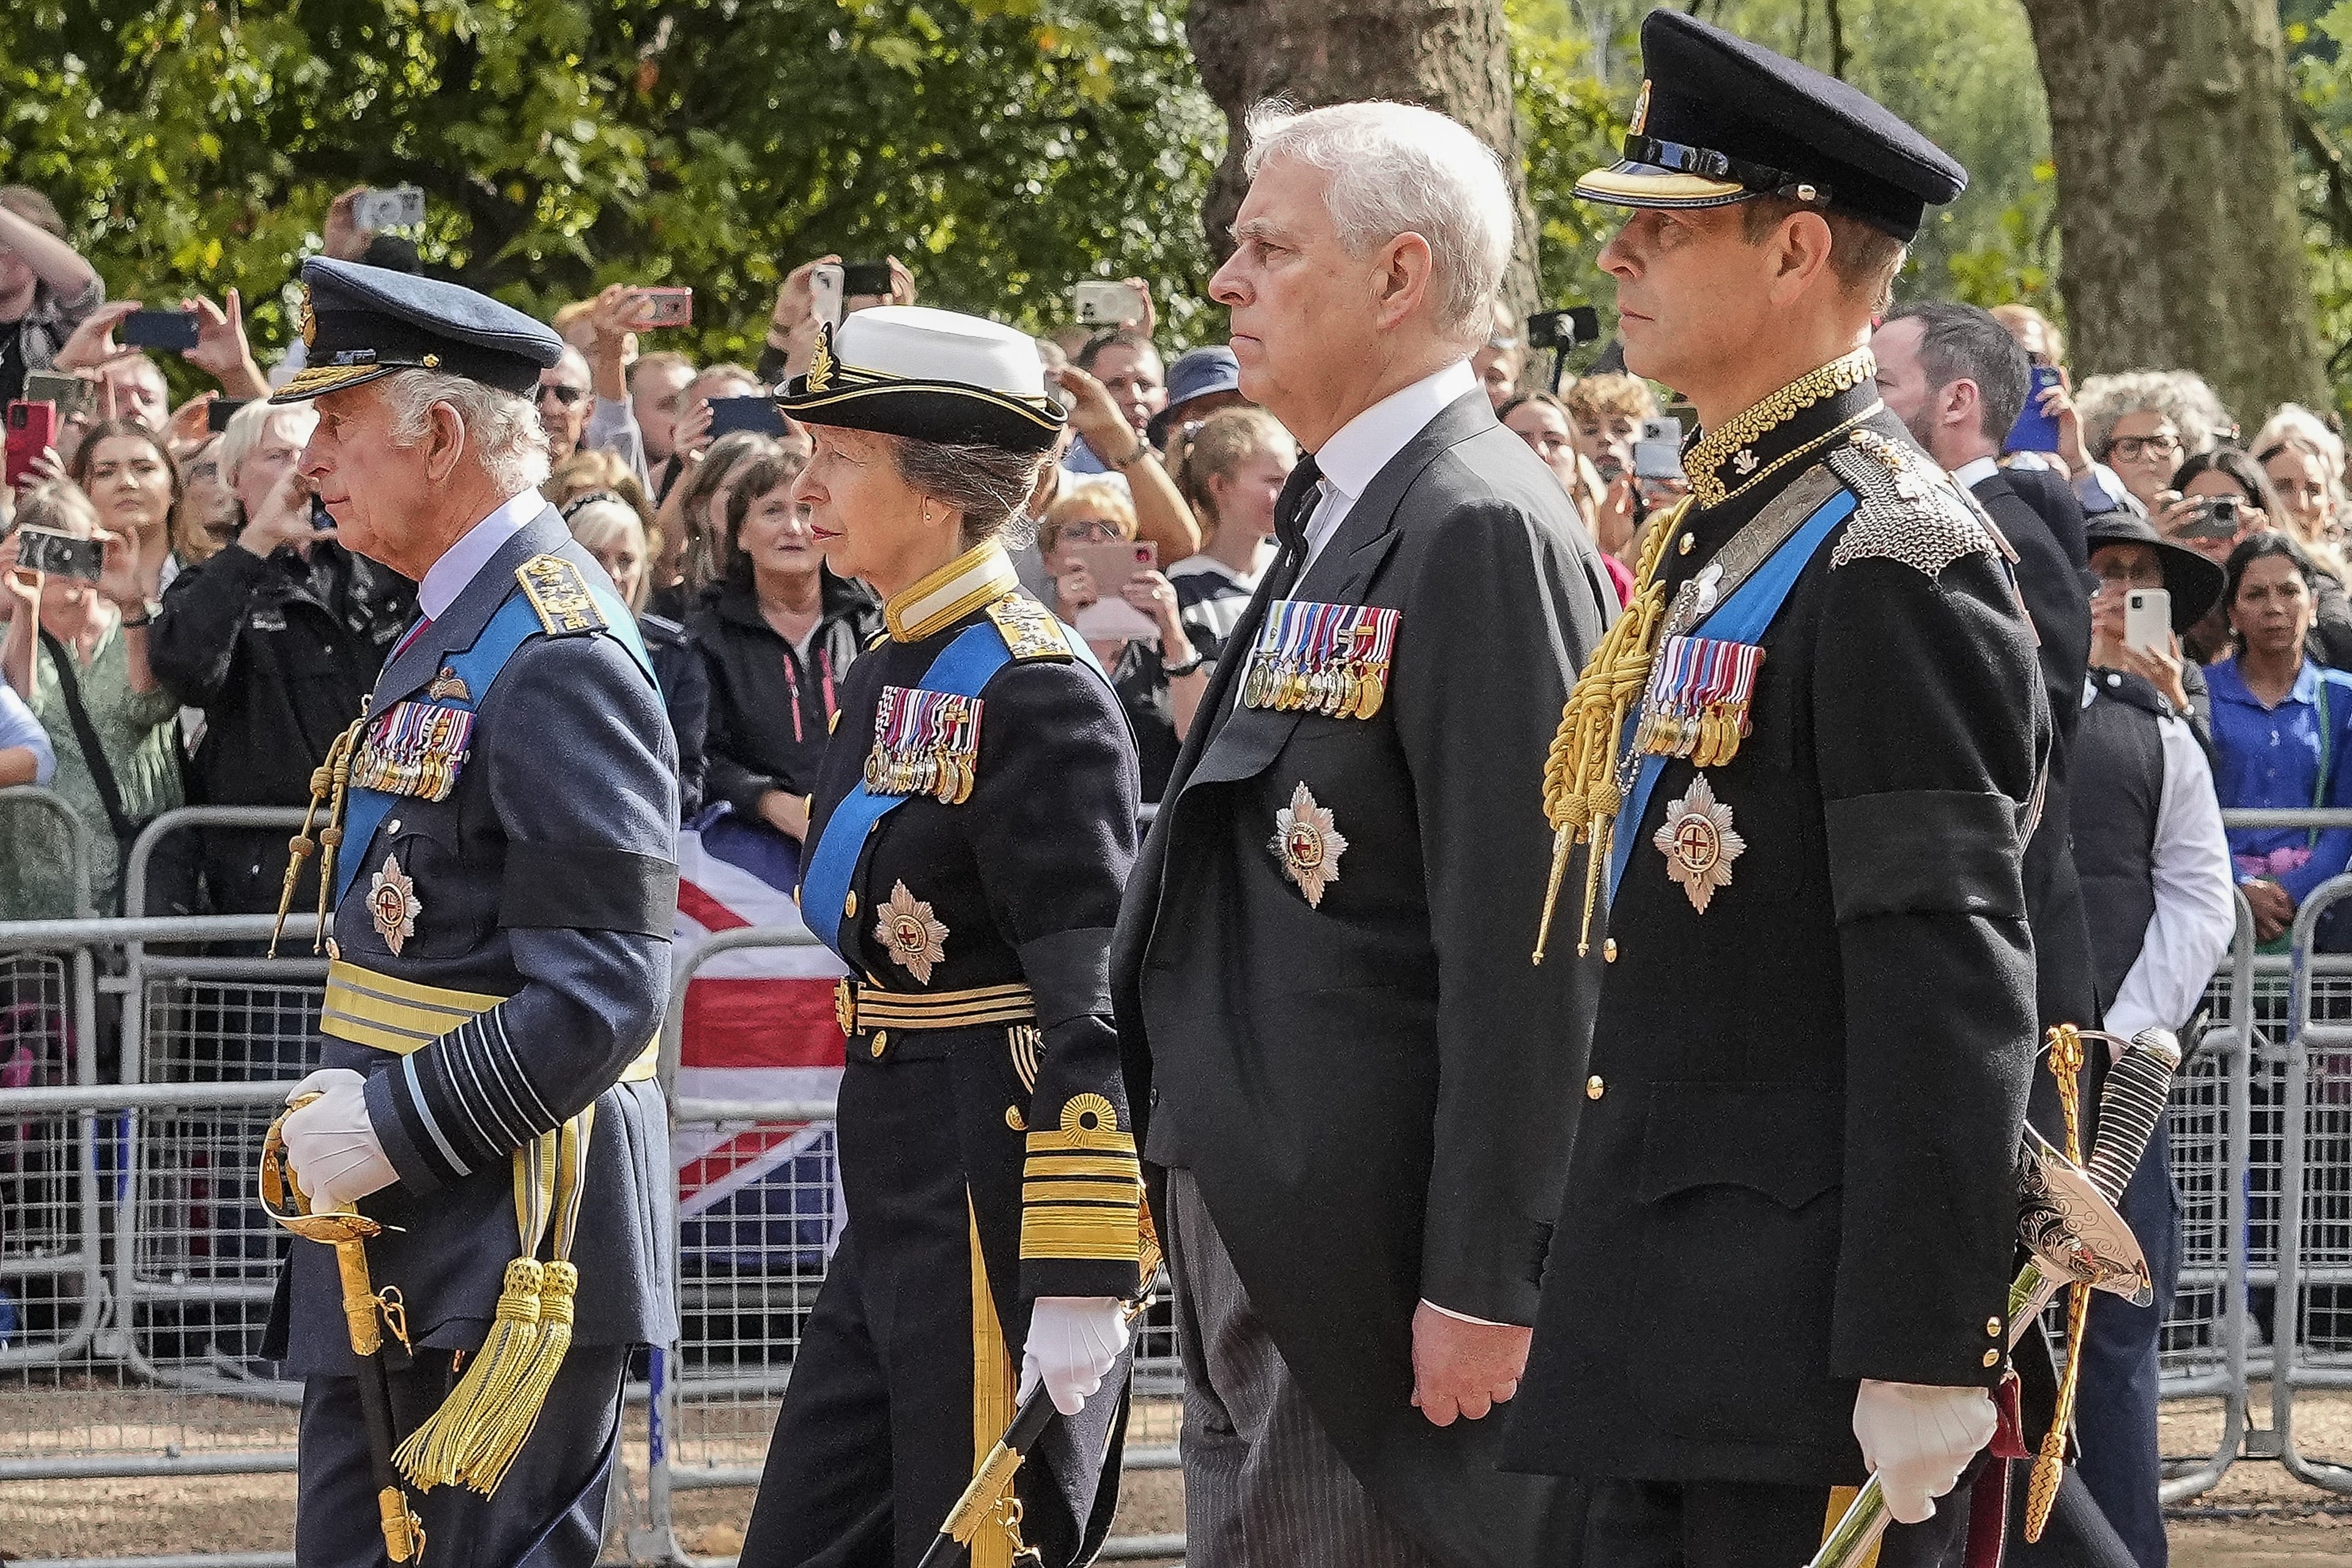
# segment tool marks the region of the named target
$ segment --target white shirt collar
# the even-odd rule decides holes
[[[477,523],[428,568],[416,591],[419,608],[427,619],[439,619],[503,544],[540,514],[547,503],[536,489],[520,493]]]
[[[1952,479],[1960,489],[1972,490],[1974,486],[2000,470],[1997,458],[1987,456],[1969,461],[1952,472]]]
[[[1360,413],[1323,444],[1314,456],[1325,483],[1352,500],[1360,497],[1380,471],[1440,413],[1480,384],[1466,358],[1456,362],[1394,393]]]

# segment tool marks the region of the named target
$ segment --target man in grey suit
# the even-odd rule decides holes
[[[1611,598],[1594,549],[1549,470],[1496,421],[1468,360],[1486,339],[1512,240],[1513,204],[1496,156],[1458,123],[1419,108],[1371,102],[1250,116],[1249,191],[1212,293],[1229,308],[1243,392],[1282,418],[1307,452],[1276,507],[1281,551],[1229,640],[1129,886],[1113,947],[1111,984],[1154,1205],[1172,1264],[1188,1385],[1183,1434],[1189,1561],[1200,1568],[1255,1564],[1484,1568],[1556,1561],[1577,1535],[1577,1500],[1558,1482],[1497,1473],[1496,1407],[1517,1388],[1578,1097],[1592,978],[1569,960],[1532,966],[1528,947],[1552,851],[1537,781],[1570,682],[1598,638]]]

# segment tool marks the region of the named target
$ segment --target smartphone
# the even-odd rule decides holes
[[[1139,640],[1157,646],[1160,640],[1157,621],[1127,601],[1121,592],[1127,583],[1139,572],[1157,569],[1157,547],[1150,541],[1117,542],[1074,543],[1068,547],[1071,560],[1087,567],[1098,596],[1095,603],[1078,612],[1075,624],[1081,635],[1090,638]]]
[[[709,431],[713,438],[739,431],[748,431],[781,437],[786,433],[783,415],[771,397],[759,394],[709,399],[712,416]]]
[[[33,466],[44,450],[56,446],[58,412],[55,405],[46,401],[17,401],[8,404],[5,419],[5,483],[12,490],[29,481],[35,474]]]
[[[843,318],[845,296],[845,268],[837,263],[820,263],[811,268],[810,279],[814,319],[824,325],[839,328]]]
[[[1547,349],[1564,352],[1595,342],[1598,337],[1598,310],[1589,304],[1538,312],[1525,319],[1526,342],[1530,349]]]
[[[17,563],[26,569],[96,584],[102,574],[102,547],[99,541],[33,526],[20,528]]]
[[[2057,367],[2036,363],[2031,367],[2028,395],[2023,407],[2004,440],[2004,452],[2028,451],[2055,453],[2059,437],[2056,419],[2041,412],[2041,400],[2049,389],[2062,384]]]
[[[2125,645],[2129,648],[2143,651],[2166,651],[2171,633],[2171,605],[2168,589],[2130,589],[2126,591],[2125,612]]]
[[[25,378],[24,401],[55,403],[59,421],[93,418],[98,402],[96,384],[74,374],[40,370],[27,372]]]
[[[142,310],[130,314],[118,326],[120,340],[126,346],[152,347],[183,352],[196,347],[200,330],[196,317],[190,311]]]
[[[207,428],[214,433],[225,432],[233,416],[250,400],[235,400],[216,397],[207,406]]]
[[[1635,474],[1638,479],[1677,479],[1684,476],[1681,460],[1682,426],[1672,416],[1643,419],[1634,447]]]
[[[635,291],[640,303],[639,326],[649,329],[688,326],[692,322],[692,289],[688,287],[645,287]]]
[[[880,298],[887,300],[893,293],[894,279],[887,261],[850,262],[844,267],[844,295],[848,298]]]
[[[424,191],[412,185],[364,190],[352,206],[354,224],[362,230],[377,231],[418,226],[425,220],[425,203]]]
[[[1146,318],[1148,303],[1140,289],[1125,282],[1091,280],[1077,282],[1072,289],[1076,320],[1081,325],[1108,327],[1141,324]]]

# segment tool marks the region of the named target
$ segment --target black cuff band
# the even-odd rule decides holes
[[[2016,805],[2003,795],[1951,791],[1903,791],[1829,801],[1825,813],[1829,868],[1836,920],[1841,923],[1885,914],[1953,914],[2015,919],[2024,916],[2020,837]]]
[[[562,928],[617,931],[666,938],[673,935],[678,884],[677,867],[670,860],[612,847],[514,842],[508,847],[500,897],[499,923],[506,928]]]

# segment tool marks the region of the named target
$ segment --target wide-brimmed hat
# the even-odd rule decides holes
[[[269,401],[285,405],[358,384],[406,369],[426,369],[465,377],[517,395],[530,395],[542,369],[558,363],[565,344],[552,330],[517,310],[460,285],[394,269],[323,258],[310,258],[302,265],[303,302],[300,321],[307,363]]]
[[[776,401],[789,416],[806,423],[857,429],[940,443],[985,445],[1020,452],[1042,452],[1054,446],[1066,420],[1060,405],[1047,395],[1034,339],[983,318],[923,307],[879,306],[853,313],[838,328],[822,327],[805,375],[793,378]]]
[[[2085,528],[2085,550],[2094,554],[2104,546],[2130,542],[2147,545],[2156,551],[2170,602],[2173,630],[2179,633],[2199,623],[2221,598],[2227,581],[2224,568],[2192,550],[2162,538],[2148,522],[2126,511],[2108,511],[2088,519]]]

